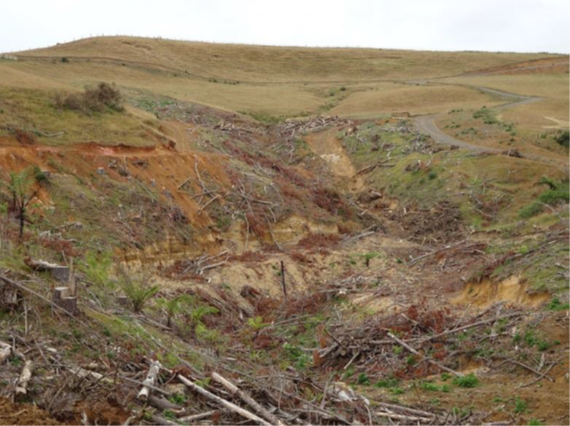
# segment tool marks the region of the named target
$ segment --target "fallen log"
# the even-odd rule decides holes
[[[207,418],[212,416],[219,410],[213,410],[202,413],[178,418],[177,421],[179,423],[189,423]]]
[[[422,410],[412,408],[400,405],[382,402],[376,402],[377,405],[381,407],[392,411],[397,410],[408,412],[408,413],[423,417],[435,417],[435,414]]]
[[[11,354],[12,353],[12,349],[11,347],[7,345],[5,346],[2,345],[0,349],[0,364],[4,362]]]
[[[164,398],[150,394],[148,397],[148,402],[153,406],[161,410],[169,410],[175,412],[176,414],[184,412],[181,406],[175,404]]]
[[[16,395],[27,395],[27,387],[31,378],[34,365],[32,360],[26,361],[21,374],[18,380],[15,390]]]
[[[169,420],[162,416],[157,414],[153,414],[151,420],[155,425],[180,426],[179,425],[179,423]]]
[[[376,412],[375,414],[380,417],[384,417],[392,419],[401,420],[405,420],[417,422],[422,422],[429,423],[433,421],[433,418],[429,418],[412,416],[403,415],[394,413],[382,412]]]
[[[179,374],[177,377],[182,383],[194,391],[211,400],[212,400],[234,412],[248,419],[258,423],[265,426],[271,426],[271,423],[268,422],[254,414],[214,394],[199,386],[194,383],[185,377]]]
[[[4,354],[9,351],[8,355],[3,360],[1,356],[0,357],[0,363],[2,363],[5,359],[11,355],[13,355],[23,361],[27,360],[26,359],[25,355],[20,351],[14,347],[7,343],[0,341],[0,353],[4,353]]]
[[[248,394],[241,390],[234,384],[217,373],[213,372],[212,375],[213,380],[219,383],[227,389],[231,394],[236,395],[243,401],[253,408],[257,413],[270,422],[274,425],[284,426],[284,423],[279,419],[262,406],[250,396]]]
[[[144,381],[143,380],[143,385],[142,389],[138,392],[137,398],[142,401],[147,401],[150,391],[149,385],[153,387],[161,367],[161,363],[157,360],[152,362],[146,377]]]

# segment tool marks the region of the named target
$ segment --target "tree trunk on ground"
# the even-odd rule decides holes
[[[26,361],[19,379],[18,380],[17,385],[15,391],[16,395],[26,395],[27,391],[27,387],[32,375],[32,371],[34,366],[31,360]]]

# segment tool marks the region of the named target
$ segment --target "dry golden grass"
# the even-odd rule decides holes
[[[67,57],[71,61],[89,58],[93,61],[111,61],[128,66],[149,67],[194,75],[206,79],[213,78],[247,82],[313,82],[318,81],[333,82],[337,81],[354,82],[365,80],[422,78],[448,76],[481,69],[501,66],[516,62],[537,59],[553,55],[535,54],[469,52],[441,52],[371,49],[278,47],[200,43],[144,38],[118,37],[101,37],[85,39],[42,49],[20,52],[19,56],[45,57],[49,59]]]
[[[495,98],[467,87],[435,84],[440,82],[465,85],[482,85],[523,94],[534,94],[547,97],[546,101],[504,112],[506,120],[526,122],[531,126],[553,125],[545,116],[563,119],[568,115],[568,84],[566,75],[527,75],[445,78],[420,87],[400,82],[452,76],[488,68],[511,67],[518,62],[524,63],[553,55],[473,52],[437,52],[372,49],[348,49],[277,47],[196,43],[154,39],[119,37],[100,37],[19,53],[19,61],[0,61],[0,86],[48,90],[78,90],[101,81],[115,82],[128,97],[164,96],[190,102],[196,102],[225,110],[281,116],[295,116],[325,112],[356,117],[371,118],[405,110],[413,114],[439,113],[458,108],[475,108],[500,102]],[[558,60],[563,56],[553,56]]]
[[[570,90],[567,73],[558,74],[536,74],[514,75],[501,75],[470,77],[464,77],[442,80],[451,83],[488,87],[512,93],[531,96],[537,96],[545,99],[531,104],[521,105],[504,111],[500,114],[504,120],[512,122],[531,130],[541,130],[556,123],[545,117],[549,117],[568,122]]]
[[[171,97],[184,101],[195,102],[227,110],[236,111],[262,112],[277,115],[295,115],[305,112],[315,112],[323,102],[323,96],[316,93],[301,84],[293,85],[278,84],[274,85],[240,84],[236,85],[204,81],[185,76],[174,77],[172,73],[156,72],[134,68],[101,63],[71,63],[67,64],[47,62],[43,63],[27,62],[0,62],[0,72],[8,71],[0,84],[15,87],[31,88],[35,87],[80,89],[86,85],[102,81],[114,82],[128,93],[129,91],[148,92],[158,95]]]
[[[440,85],[409,85],[389,83],[383,83],[371,87],[367,90],[353,94],[330,112],[335,114],[361,118],[369,118],[394,112],[408,112],[412,114],[441,113],[451,109],[468,107],[473,108],[478,108],[484,105],[490,105],[498,103],[497,99],[474,89],[463,87]]]

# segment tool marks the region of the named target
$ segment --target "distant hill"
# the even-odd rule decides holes
[[[47,48],[15,53],[21,58],[49,59],[66,57],[71,60],[88,60],[98,62],[121,62],[127,65],[184,73],[203,79],[222,79],[245,82],[294,82],[375,81],[381,79],[410,79],[448,76],[551,56],[543,54],[466,52],[443,52],[348,48],[318,48],[280,47],[190,42],[148,38],[118,37],[99,37],[84,39]]]

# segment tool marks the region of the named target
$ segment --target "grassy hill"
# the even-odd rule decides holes
[[[420,85],[402,86],[399,82],[455,76],[488,68],[496,68],[553,56],[542,54],[408,51],[377,49],[275,47],[200,43],[128,37],[97,37],[59,45],[48,48],[15,53],[19,61],[0,61],[0,70],[3,74],[0,86],[76,89],[101,80],[112,81],[138,95],[149,93],[172,97],[184,101],[196,102],[228,110],[277,116],[294,116],[331,111],[335,113],[357,116],[381,115],[407,108],[417,112],[440,112],[456,104],[458,100],[478,106],[493,100],[472,90],[459,88],[434,98],[433,90]],[[392,103],[394,98],[401,98],[396,106]]]
[[[375,81],[385,79],[412,79],[451,76],[478,70],[546,57],[551,55],[537,54],[469,52],[440,52],[375,49],[279,47],[244,45],[202,43],[130,37],[100,37],[76,41],[47,48],[15,53],[19,57],[51,60],[65,57],[70,60],[119,63],[128,66],[161,70],[189,75],[206,80],[212,79],[256,83],[349,82]]]

